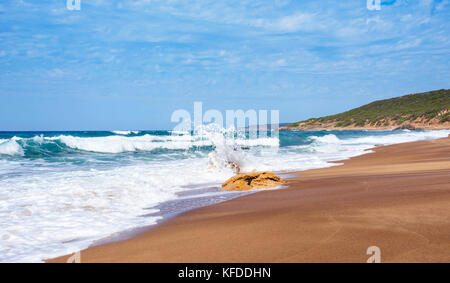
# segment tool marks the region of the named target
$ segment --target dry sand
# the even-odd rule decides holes
[[[381,250],[381,262],[450,262],[450,137],[439,140],[409,143],[376,148],[375,152],[344,161],[345,165],[322,169],[299,172],[299,176],[289,181],[290,185],[288,189],[264,191],[215,205],[194,210],[166,222],[129,240],[90,248],[81,252],[81,262],[365,262],[369,257],[366,253],[368,246],[378,246]],[[66,262],[67,256],[48,261],[53,262]]]

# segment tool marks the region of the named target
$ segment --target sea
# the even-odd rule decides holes
[[[78,131],[56,132],[0,132],[0,262],[41,262],[46,259],[72,253],[90,246],[123,239],[188,210],[232,199],[249,193],[219,191],[221,184],[235,174],[232,164],[237,164],[241,172],[274,171],[289,179],[289,172],[340,165],[330,162],[370,153],[370,147],[446,137],[450,134],[450,130],[432,131],[314,131],[262,132],[252,133],[233,130],[213,129],[204,129],[194,132],[152,131]]]

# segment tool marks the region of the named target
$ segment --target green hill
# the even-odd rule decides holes
[[[319,118],[315,118],[291,124],[284,128],[284,130],[295,129],[303,130],[322,129],[336,129],[341,128],[346,129],[371,128],[375,129],[398,128],[450,128],[450,90],[443,90],[445,89],[423,93],[412,94],[390,99],[376,101],[343,113]]]

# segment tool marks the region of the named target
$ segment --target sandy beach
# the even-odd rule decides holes
[[[295,173],[297,177],[289,180],[289,187],[285,189],[264,191],[188,212],[161,224],[129,240],[90,248],[81,252],[81,262],[366,262],[369,257],[366,253],[369,246],[376,246],[381,249],[381,262],[450,262],[450,138],[401,144],[374,148],[374,152],[343,161],[344,165]],[[49,262],[66,262],[67,256],[46,261]]]

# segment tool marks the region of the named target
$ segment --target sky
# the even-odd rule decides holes
[[[185,109],[192,112],[194,101],[203,102],[203,109],[234,110],[280,110],[280,122],[290,122],[337,113],[380,99],[450,87],[450,0],[382,0],[380,10],[368,9],[367,0],[338,1],[334,0],[185,0],[81,0],[81,10],[68,10],[66,0],[1,0],[0,5],[0,131],[37,130],[97,130],[172,129],[176,124],[169,121],[174,110]]]

